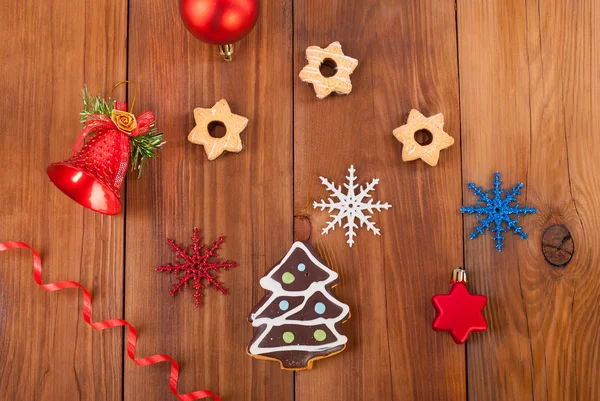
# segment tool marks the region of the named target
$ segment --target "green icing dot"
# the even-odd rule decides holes
[[[294,282],[295,278],[293,274],[289,272],[287,272],[282,275],[282,279],[283,283],[288,284],[290,284]]]
[[[293,333],[289,331],[287,331],[283,333],[282,337],[284,342],[288,344],[292,343],[294,341],[295,337]]]
[[[313,335],[316,340],[319,341],[324,341],[326,338],[326,333],[324,330],[318,329],[319,330],[315,330]]]

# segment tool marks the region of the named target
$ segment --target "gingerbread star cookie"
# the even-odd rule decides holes
[[[240,135],[247,125],[249,120],[247,118],[232,113],[226,99],[222,99],[209,109],[201,108],[194,109],[194,115],[196,126],[187,137],[189,141],[203,146],[209,160],[213,160],[222,155],[225,151],[232,152],[240,152],[243,147]],[[225,126],[226,131],[225,135],[219,139],[210,135],[210,126],[214,123],[220,123]]]
[[[306,58],[309,62],[301,71],[299,75],[300,79],[304,82],[313,85],[317,98],[322,99],[326,97],[333,92],[340,94],[349,94],[352,89],[350,75],[358,65],[358,60],[344,55],[340,43],[336,41],[332,43],[324,49],[317,46],[311,46],[306,49]],[[330,77],[324,77],[320,70],[321,65],[326,62],[335,69],[335,74]]]
[[[410,113],[406,124],[393,130],[393,135],[403,144],[402,157],[404,161],[411,161],[420,158],[425,162],[431,166],[436,166],[438,162],[440,151],[444,149],[448,148],[454,144],[454,138],[450,136],[443,130],[444,116],[440,113],[430,117],[426,117],[414,108]],[[429,132],[431,139],[431,143],[424,145],[419,144],[415,138],[415,133],[422,130]]]

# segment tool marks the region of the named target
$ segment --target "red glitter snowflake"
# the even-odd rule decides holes
[[[209,287],[224,294],[228,293],[226,288],[223,287],[223,283],[218,282],[216,273],[221,269],[226,270],[238,266],[236,262],[227,260],[221,261],[217,256],[217,252],[224,241],[224,236],[219,237],[217,241],[213,241],[209,248],[205,245],[200,243],[199,229],[194,227],[191,239],[193,244],[183,247],[171,239],[167,238],[167,242],[171,247],[173,251],[176,255],[174,264],[169,263],[165,265],[157,267],[156,271],[171,273],[177,276],[178,282],[174,284],[170,294],[173,296],[184,288],[188,288],[190,280],[193,280],[194,295],[196,308],[201,305],[202,289]],[[216,272],[213,276],[211,272]]]

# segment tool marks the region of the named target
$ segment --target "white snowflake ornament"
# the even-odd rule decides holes
[[[343,194],[341,186],[336,186],[326,178],[320,177],[322,183],[331,194],[327,201],[313,202],[313,208],[319,208],[328,212],[332,218],[322,230],[322,235],[325,235],[337,225],[346,229],[347,242],[350,247],[354,245],[355,229],[366,225],[367,231],[372,231],[374,235],[380,235],[380,231],[371,219],[374,211],[386,210],[392,207],[390,204],[379,201],[375,204],[372,198],[366,201],[367,198],[371,198],[370,192],[374,190],[375,186],[379,183],[379,179],[375,178],[363,187],[355,183],[356,178],[353,164],[348,170],[349,174],[346,178],[348,183],[344,185],[348,192]],[[333,211],[339,211],[335,215]],[[356,193],[357,187],[359,191]],[[360,225],[357,224],[356,219]]]

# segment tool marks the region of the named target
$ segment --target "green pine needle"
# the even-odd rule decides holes
[[[100,96],[102,95],[93,96],[89,93],[86,85],[83,90],[82,96],[83,104],[84,109],[80,113],[80,121],[83,126],[90,115],[95,114],[104,114],[110,116],[115,105],[115,101],[109,98],[107,101]]]
[[[144,165],[148,159],[155,157],[158,151],[166,142],[162,141],[163,133],[159,133],[153,124],[148,132],[148,133],[142,136],[131,138],[132,142],[130,162],[132,171],[138,171],[138,178],[140,178],[143,172]]]
[[[155,157],[158,151],[166,142],[162,141],[163,133],[158,132],[153,123],[149,130],[145,135],[137,137],[131,137],[131,150],[130,159],[131,171],[138,171],[137,177],[140,178],[145,164],[148,159]],[[80,113],[80,121],[83,126],[89,116],[95,114],[103,114],[110,116],[115,106],[115,101],[109,98],[108,101],[101,97],[101,95],[93,96],[89,93],[86,85],[83,90],[82,98],[83,102],[83,109]]]

